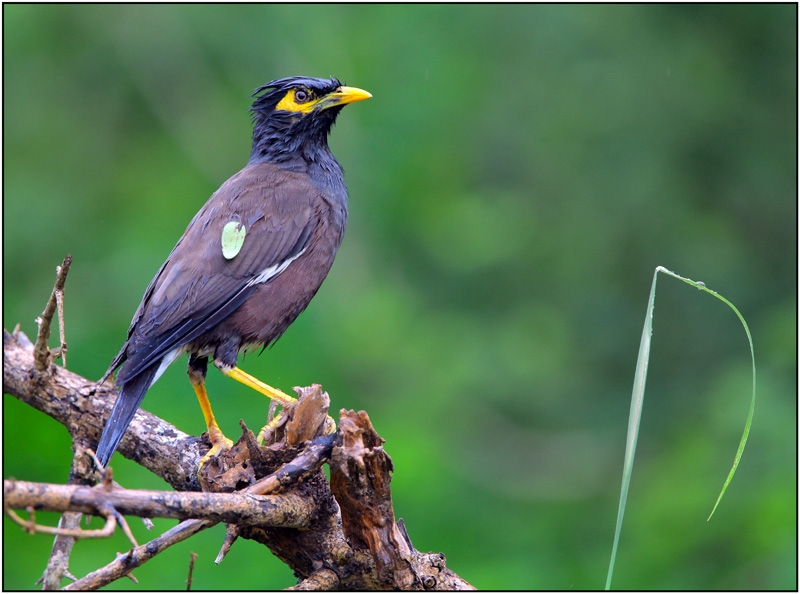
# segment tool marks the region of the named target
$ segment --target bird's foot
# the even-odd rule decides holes
[[[212,458],[228,450],[233,446],[234,442],[226,437],[225,436],[218,427],[210,427],[208,433],[209,439],[212,445],[211,449],[202,457],[199,463],[198,469],[200,469]]]
[[[271,441],[276,428],[282,423],[286,421],[285,412],[283,411],[272,417],[273,407],[271,406],[270,416],[273,418],[261,429],[257,435],[257,443],[262,446]]]
[[[328,395],[321,390],[321,386],[316,385],[306,388],[294,388],[300,398],[296,403],[283,409],[278,415],[274,417],[275,400],[270,407],[269,422],[261,430],[258,435],[258,444],[273,443],[276,432],[284,435],[290,445],[296,445],[303,441],[310,440],[320,436],[336,433],[336,423],[328,414],[330,403]],[[279,426],[283,431],[278,431]]]

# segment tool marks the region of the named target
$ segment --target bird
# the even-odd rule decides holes
[[[103,429],[95,456],[106,467],[146,394],[170,364],[185,353],[189,355],[187,372],[205,419],[212,447],[203,460],[231,446],[215,420],[204,382],[209,360],[224,374],[286,405],[295,400],[238,368],[238,353],[260,346],[262,350],[276,341],[310,302],[328,274],[344,235],[348,214],[347,193],[343,170],[328,146],[328,136],[343,106],[372,97],[368,91],[343,85],[338,79],[295,76],[270,81],[252,93],[252,149],[246,166],[223,184],[197,213],[145,291],[128,330],[127,338],[100,382],[107,380],[115,371],[118,396]]]

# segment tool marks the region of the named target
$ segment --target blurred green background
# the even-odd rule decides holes
[[[4,5],[3,323],[32,335],[53,283],[55,268],[69,252],[75,258],[65,291],[69,369],[98,379],[119,348],[143,291],[195,212],[221,183],[244,165],[250,152],[249,93],[269,79],[298,74],[336,77],[372,92],[375,98],[345,109],[330,139],[350,186],[350,223],[333,271],[312,304],[273,349],[240,361],[244,369],[284,389],[319,382],[332,395],[332,409],[366,409],[395,463],[393,501],[418,550],[445,552],[449,567],[481,589],[595,589],[603,586],[612,543],[634,366],[653,271],[658,264],[705,283],[734,302],[749,322],[755,342],[759,389],[754,425],[738,473],[712,522],[705,522],[733,459],[747,413],[751,378],[747,339],[733,312],[712,297],[663,276],[659,282],[652,357],[642,429],[613,586],[626,589],[797,589],[797,9],[795,5],[652,6],[210,5]],[[291,572],[259,545],[240,540],[219,567],[212,563],[225,534],[219,525],[135,571],[140,586],[119,581],[114,588],[182,589],[191,551],[199,553],[194,575],[195,589],[265,589],[293,585]],[[71,456],[68,432],[54,422],[4,395],[4,478],[66,482]],[[3,587],[30,589],[43,570],[53,538],[27,535],[5,518]],[[198,435],[205,427],[181,359],[150,392],[143,407]],[[222,428],[235,437],[240,417],[255,427],[266,417],[267,402],[211,370],[209,388]],[[80,577],[129,547],[120,537],[76,545],[70,569]],[[160,480],[116,455],[114,476],[127,488],[165,488]],[[158,521],[154,534],[131,521],[140,544],[175,523]]]

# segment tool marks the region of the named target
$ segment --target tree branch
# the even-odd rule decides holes
[[[108,417],[117,394],[115,387],[109,382],[98,384],[51,363],[47,374],[36,373],[33,352],[33,345],[26,335],[17,329],[13,334],[3,329],[3,377],[4,391],[46,414],[65,426],[70,433],[77,453],[82,449],[96,447],[104,422]],[[165,480],[175,489],[181,491],[200,491],[196,470],[205,448],[203,440],[186,434],[154,415],[139,409],[118,448],[122,455],[140,464]],[[72,473],[84,476],[92,476],[94,463],[90,456],[84,455],[81,463],[77,459]]]
[[[16,508],[36,507],[97,514],[104,510],[119,514],[189,518],[157,538],[117,557],[112,563],[69,585],[67,589],[95,589],[123,576],[169,546],[221,521],[229,524],[220,559],[239,536],[262,543],[291,568],[300,581],[295,589],[395,589],[436,590],[473,589],[468,583],[446,568],[444,554],[420,553],[413,548],[402,521],[395,523],[389,486],[392,463],[365,412],[341,411],[339,432],[329,435],[328,396],[317,386],[297,390],[300,402],[284,412],[285,419],[275,428],[270,445],[262,446],[245,426],[239,442],[203,466],[198,481],[198,462],[209,446],[206,440],[186,435],[159,418],[140,409],[121,443],[119,452],[164,478],[178,493],[127,490],[105,486],[59,486],[10,481],[4,483],[6,505]],[[74,472],[88,477],[95,471],[87,448],[94,448],[117,391],[110,383],[98,384],[51,364],[47,373],[36,373],[32,345],[22,332],[4,333],[4,382],[6,391],[64,424],[71,433],[75,450]],[[319,466],[331,457],[331,486]],[[198,493],[201,483],[207,492]]]
[[[100,510],[112,508],[121,514],[152,518],[172,518],[182,520],[192,518],[247,525],[281,526],[291,528],[303,528],[308,525],[312,511],[305,501],[293,494],[277,495],[265,495],[215,493],[174,492],[147,490],[131,490],[120,488],[107,489],[103,485],[92,487],[38,483],[10,480],[4,480],[4,505],[13,509],[21,509],[32,505],[37,511],[75,511],[91,515],[99,515]]]

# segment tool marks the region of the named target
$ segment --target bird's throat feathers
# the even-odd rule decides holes
[[[304,160],[308,165],[334,159],[328,147],[328,135],[341,107],[327,109],[322,112],[316,112],[305,114],[299,112],[277,111],[266,114],[254,112],[253,144],[249,163],[271,162],[276,164],[297,163]]]

